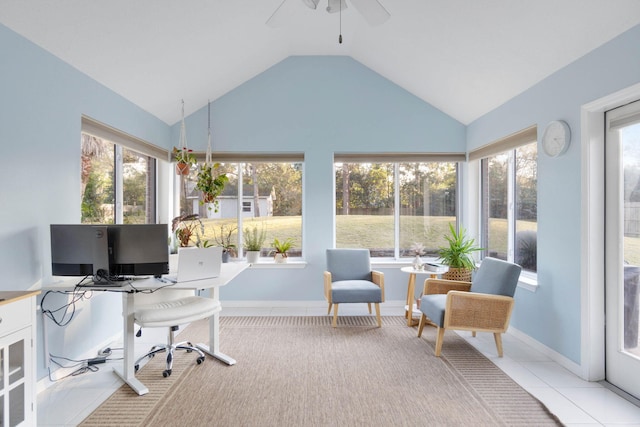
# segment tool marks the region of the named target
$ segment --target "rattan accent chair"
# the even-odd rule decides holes
[[[332,306],[334,310],[332,326],[337,327],[338,305],[344,303],[367,303],[369,313],[371,314],[371,303],[375,305],[377,324],[381,328],[380,308],[379,304],[384,301],[384,273],[371,270],[369,249],[327,249],[326,253],[327,261],[327,268],[324,274],[324,289],[325,297],[328,303],[328,314],[330,314]]]
[[[439,279],[426,279],[420,304],[421,316],[418,329],[418,337],[421,337],[425,324],[431,321],[437,328],[435,355],[439,357],[441,353],[445,329],[472,331],[474,337],[477,331],[493,333],[498,354],[501,358],[503,354],[501,334],[507,331],[514,302],[514,296],[521,270],[520,266],[515,264],[486,256],[475,274],[472,283]]]

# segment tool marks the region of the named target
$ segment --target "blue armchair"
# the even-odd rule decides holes
[[[503,354],[501,334],[507,331],[514,302],[513,296],[515,292],[521,270],[519,265],[493,258],[487,257],[482,262],[473,279],[472,283],[437,279],[426,279],[420,306],[422,314],[419,325],[418,338],[422,335],[424,326],[429,319],[438,329],[436,338],[435,355],[440,357],[445,329],[470,330],[475,337],[476,331],[493,332],[498,354],[501,358]]]
[[[378,327],[381,327],[381,320],[379,303],[384,302],[384,277],[383,273],[371,270],[369,250],[365,249],[328,249],[326,253],[327,259],[327,268],[324,274],[324,290],[328,305],[328,315],[334,307],[332,327],[337,327],[338,305],[344,303],[367,303],[369,312],[371,315],[371,303],[375,304],[376,315]]]

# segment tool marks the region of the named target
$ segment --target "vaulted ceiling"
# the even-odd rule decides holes
[[[348,0],[342,16],[325,12],[326,0],[321,0],[316,11],[308,8],[299,0],[244,0],[1,0],[0,5],[0,22],[167,123],[172,125],[180,119],[180,100],[185,99],[185,114],[197,110],[289,56],[296,55],[347,55],[461,122],[468,124],[573,61],[632,27],[640,23],[640,0],[379,0],[392,17],[381,25],[371,26]],[[265,24],[281,4],[276,29]],[[343,44],[337,43],[341,25]]]

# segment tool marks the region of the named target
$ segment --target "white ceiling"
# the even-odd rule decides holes
[[[525,90],[554,72],[640,22],[640,0],[379,0],[392,16],[385,24],[370,27],[352,6],[342,13],[343,44],[338,44],[339,15],[324,12],[325,1],[314,11],[304,6],[301,0],[287,0],[282,10],[283,25],[275,29],[264,24],[283,0],[0,0],[0,22],[169,124],[180,120],[181,99],[185,100],[185,113],[190,114],[291,55],[347,55],[463,123],[467,124]]]

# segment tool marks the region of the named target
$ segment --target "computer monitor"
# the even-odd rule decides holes
[[[77,224],[50,224],[52,276],[85,276],[89,275],[100,276],[109,270],[107,226],[101,225]]]
[[[109,225],[107,229],[109,246],[109,271],[111,278],[126,276],[140,276],[149,275],[160,276],[169,272],[169,261],[168,228],[167,224],[124,224],[120,225]]]

